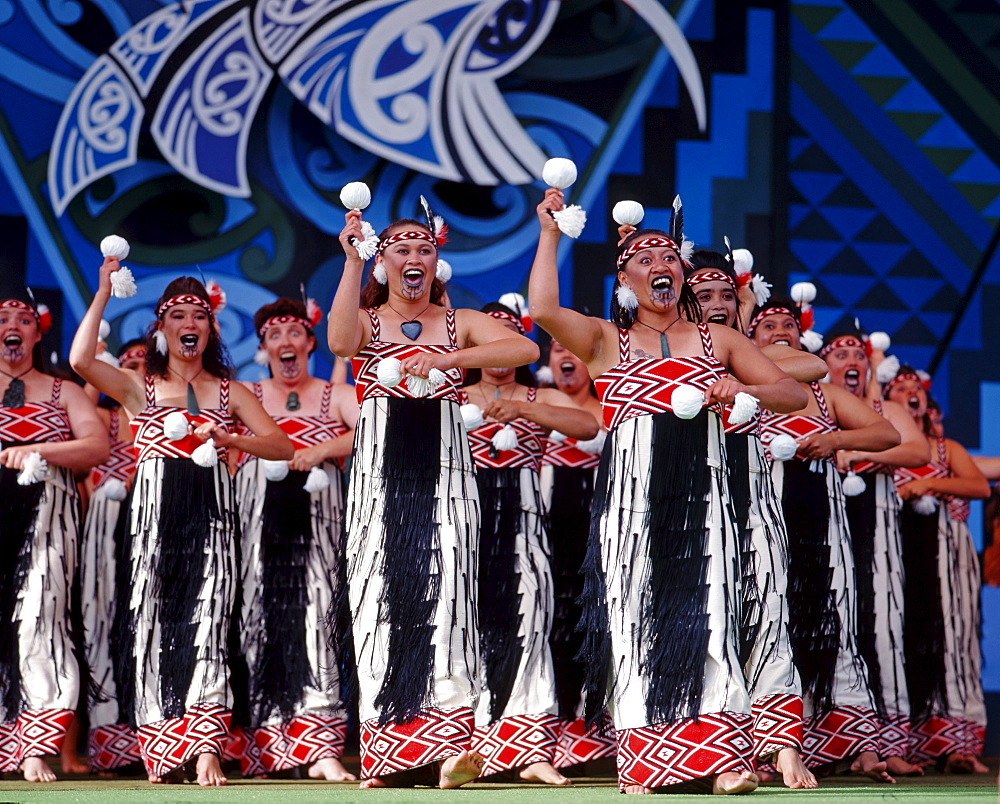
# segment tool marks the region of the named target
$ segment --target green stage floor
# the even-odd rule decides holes
[[[281,804],[309,804],[334,800],[365,800],[374,802],[419,801],[446,803],[460,800],[468,804],[483,802],[566,804],[619,800],[614,780],[607,776],[595,778],[576,778],[572,788],[550,788],[522,783],[474,783],[454,792],[424,788],[359,791],[355,783],[331,783],[308,780],[280,780],[248,781],[234,778],[227,787],[207,789],[191,784],[165,786],[151,785],[136,778],[105,780],[79,777],[46,785],[32,785],[22,781],[0,781],[0,804],[16,802],[79,802],[83,804],[117,804],[203,802],[274,802]],[[904,801],[916,804],[926,802],[998,802],[995,766],[993,774],[961,777],[931,774],[921,779],[900,780],[898,784],[874,786],[866,780],[850,776],[830,777],[821,781],[821,788],[811,791],[792,791],[772,782],[759,788],[751,797],[756,801],[768,800],[784,804],[822,800],[826,802]],[[709,795],[661,795],[657,798],[694,803],[716,800]]]

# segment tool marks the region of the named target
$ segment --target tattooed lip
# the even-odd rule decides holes
[[[424,275],[424,270],[412,268],[404,271],[402,277],[405,284],[416,286],[422,283]]]
[[[725,325],[727,322],[727,315],[723,314],[715,314],[708,317],[708,323],[720,324]]]
[[[179,340],[182,346],[189,348],[193,348],[197,346],[198,342],[198,336],[194,334],[186,334],[180,336]]]
[[[668,275],[662,275],[653,279],[650,285],[653,290],[664,291],[672,287],[673,282],[671,277]]]
[[[560,365],[560,370],[565,374],[574,373],[576,368],[575,364],[571,361],[563,361]]]

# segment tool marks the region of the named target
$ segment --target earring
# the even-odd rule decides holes
[[[384,285],[387,284],[387,275],[384,263],[380,261],[375,264],[372,274],[377,283]]]
[[[616,291],[616,299],[620,307],[627,311],[633,311],[637,309],[638,305],[638,300],[634,291],[629,287],[625,285],[619,285]]]
[[[159,354],[163,355],[167,355],[168,349],[166,338],[162,330],[157,329],[153,334],[154,347]]]

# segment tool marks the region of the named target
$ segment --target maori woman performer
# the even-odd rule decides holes
[[[924,467],[897,470],[897,491],[904,502],[901,519],[905,581],[904,644],[915,761],[939,763],[947,773],[985,772],[977,758],[982,752],[986,717],[981,678],[980,615],[980,579],[978,559],[966,522],[968,509],[957,503],[989,497],[989,485],[965,449],[959,443],[935,433],[928,415],[928,398],[921,379],[912,368],[903,366],[883,390],[887,400],[899,402],[922,427],[932,458]]]
[[[551,645],[559,722],[559,743],[554,764],[559,769],[616,755],[616,744],[609,717],[589,726],[584,715],[583,689],[586,665],[578,655],[583,643],[582,634],[577,630],[581,617],[579,599],[583,591],[582,567],[586,551],[595,476],[605,438],[603,426],[596,437],[585,441],[565,436],[558,430],[547,439],[541,472],[541,487],[544,506],[549,515],[550,563],[553,581],[554,599]],[[539,379],[544,371],[551,375],[551,383],[579,408],[588,412],[600,423],[604,420],[600,404],[585,364],[557,341],[551,340],[547,364],[539,372]]]
[[[128,585],[127,577],[120,574],[126,567],[121,562],[128,507],[126,497],[136,464],[131,431],[124,411],[113,399],[110,406],[101,405],[97,410],[109,430],[110,455],[107,461],[94,468],[89,479],[91,491],[82,540],[81,559],[81,602],[85,649],[90,677],[88,696],[89,731],[89,764],[92,771],[106,775],[120,767],[141,760],[137,734],[128,724],[128,715],[119,705],[112,658],[118,652],[113,631],[118,587]],[[116,361],[121,368],[145,375],[146,344],[142,338],[124,344]]]
[[[252,385],[253,393],[293,443],[296,452],[291,462],[274,462],[243,455],[235,480],[242,536],[242,644],[249,671],[250,730],[243,758],[244,776],[256,776],[309,763],[308,776],[337,782],[356,779],[341,764],[346,727],[338,667],[344,635],[333,635],[326,617],[338,595],[343,575],[343,482],[340,461],[351,453],[358,407],[353,388],[343,383],[336,385],[308,375],[308,358],[317,346],[313,330],[322,315],[315,303],[282,298],[257,310],[254,323],[272,378]]]
[[[43,756],[59,755],[80,693],[80,674],[72,645],[70,619],[70,587],[76,568],[80,520],[80,502],[73,471],[90,469],[108,456],[107,435],[94,406],[79,387],[42,373],[40,340],[50,321],[48,310],[15,298],[0,300],[0,496],[3,508],[0,518],[0,670],[0,772],[21,771],[28,782],[51,782],[57,778]]]
[[[857,605],[853,555],[846,520],[841,482],[835,468],[834,453],[840,449],[877,451],[898,445],[899,436],[889,423],[845,390],[813,382],[803,385],[812,398],[792,415],[764,414],[762,438],[772,458],[780,454],[775,437],[793,438],[794,460],[775,460],[772,470],[775,486],[781,499],[789,542],[788,578],[789,632],[794,658],[802,683],[806,722],[804,745],[808,767],[828,766],[843,760],[852,760],[851,769],[882,781],[892,782],[877,754],[877,727],[865,666],[857,645]],[[771,300],[751,321],[748,333],[759,346],[778,344],[800,348],[799,310],[790,302]]]
[[[347,512],[348,587],[360,693],[362,788],[411,783],[431,777],[442,788],[457,787],[479,776],[482,758],[470,752],[479,668],[475,586],[480,513],[473,464],[457,395],[464,369],[487,366],[518,366],[537,360],[538,349],[531,341],[506,329],[499,321],[476,311],[446,309],[438,305],[444,286],[436,277],[439,241],[432,218],[426,225],[408,219],[393,224],[380,234],[374,269],[362,294],[364,262],[354,244],[363,240],[359,211],[351,210],[339,238],[347,258],[329,318],[329,348],[341,357],[353,357],[361,410],[357,427]]]
[[[100,320],[111,293],[110,275],[120,267],[117,258],[107,256],[101,268],[98,289],[74,339],[70,360],[75,370],[100,391],[120,402],[130,418],[138,453],[123,560],[129,565],[118,608],[116,674],[120,706],[138,731],[141,753],[150,781],[159,781],[195,757],[199,785],[221,785],[227,782],[218,762],[228,741],[232,701],[227,668],[237,583],[236,514],[225,452],[231,447],[271,460],[291,459],[293,447],[247,388],[230,382],[232,368],[219,337],[208,293],[200,282],[187,276],[170,283],[156,305],[156,319],[147,334],[146,376],[96,360],[93,348]],[[236,418],[255,435],[239,435],[233,427]]]
[[[556,785],[568,785],[570,781],[553,767],[559,737],[555,687],[549,639],[552,625],[553,591],[548,542],[539,485],[539,473],[546,435],[557,428],[568,436],[584,439],[594,438],[598,430],[596,418],[574,406],[568,397],[552,388],[538,390],[528,368],[490,368],[469,372],[471,383],[463,391],[463,414],[466,418],[483,515],[480,536],[478,603],[482,667],[482,686],[472,747],[485,759],[482,775],[517,769],[522,779]],[[500,303],[490,303],[482,310],[523,335],[521,320]]]
[[[829,367],[830,383],[848,391],[890,422],[900,435],[901,445],[874,454],[857,451],[838,451],[836,458],[841,473],[857,473],[858,478],[845,479],[845,502],[856,568],[858,619],[858,647],[867,667],[870,688],[879,718],[878,753],[885,760],[890,775],[922,775],[922,768],[907,761],[910,751],[909,703],[904,664],[903,564],[899,522],[900,502],[894,487],[894,466],[919,467],[927,464],[930,454],[924,435],[901,405],[869,394],[869,342],[856,331],[833,336],[819,352]],[[848,484],[863,485],[855,495]]]
[[[730,493],[740,530],[743,573],[743,633],[741,641],[741,655],[752,704],[753,754],[759,764],[774,763],[787,786],[794,789],[817,787],[815,776],[806,768],[801,759],[803,733],[801,683],[793,661],[788,635],[787,581],[788,561],[788,542],[780,500],[775,491],[761,441],[759,413],[743,424],[732,423],[732,406],[725,405],[723,411]],[[693,268],[686,280],[700,306],[702,323],[712,323],[734,328],[742,334],[739,299],[745,293],[731,264],[721,253],[700,250],[692,255]],[[819,380],[827,368],[819,357],[782,345],[767,345],[761,350],[783,370],[797,380]]]
[[[750,704],[739,656],[737,535],[726,494],[723,436],[720,418],[707,404],[733,401],[737,393],[745,392],[782,411],[802,406],[804,392],[742,336],[727,328],[693,323],[680,315],[681,305],[697,320],[697,304],[684,284],[680,242],[658,230],[636,231],[619,246],[617,284],[612,303],[613,324],[559,306],[556,260],[559,231],[551,213],[563,208],[562,192],[550,188],[537,208],[542,229],[529,287],[532,318],[584,361],[597,386],[609,430],[595,492],[585,591],[588,663],[589,716],[598,715],[610,692],[619,749],[619,784],[621,791],[637,794],[695,779],[710,779],[716,793],[748,792],[758,785],[750,764]]]

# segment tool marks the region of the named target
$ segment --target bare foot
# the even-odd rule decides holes
[[[775,777],[775,775],[767,771],[757,769],[756,774],[760,783],[768,782],[772,781]]]
[[[557,786],[571,786],[572,782],[562,774],[549,763],[544,761],[534,763],[527,766],[520,770],[519,775],[521,779],[528,781],[537,782]]]
[[[653,794],[651,789],[638,784],[634,784],[625,786],[623,793],[628,794]]]
[[[478,753],[464,751],[459,754],[447,758],[441,763],[439,789],[452,789],[457,788],[478,777],[485,761]]]
[[[53,782],[57,779],[56,775],[43,757],[36,756],[24,759],[20,769],[23,773],[25,780],[31,782]]]
[[[873,751],[865,751],[860,753],[850,766],[851,771],[868,777],[877,781],[895,784],[895,779],[886,771],[886,762],[880,761],[877,754]]]
[[[885,759],[888,772],[895,776],[924,776],[924,769],[919,765],[910,763],[898,756],[892,756]]]
[[[84,774],[89,773],[89,766],[85,763],[81,762],[76,751],[79,738],[79,721],[74,714],[69,725],[61,747],[60,756],[62,771],[68,774]]]
[[[218,755],[208,752],[199,755],[196,766],[198,784],[202,786],[223,786],[227,784],[227,779],[221,768]]]
[[[970,757],[958,753],[954,753],[948,756],[943,771],[944,773],[965,775],[973,773],[974,767]]]
[[[781,774],[785,786],[792,789],[813,789],[819,787],[815,776],[804,764],[798,752],[793,747],[786,747],[779,750],[775,760],[775,764]]]
[[[358,778],[346,770],[342,763],[337,759],[332,757],[328,757],[315,761],[308,769],[308,777],[318,779],[324,779],[328,781],[353,781]]]
[[[147,778],[150,783],[159,784],[181,784],[185,782],[185,777],[183,768],[175,768],[162,776],[158,776],[149,772]]]
[[[989,767],[980,761],[978,757],[970,754],[969,757],[973,764],[973,772],[984,774],[990,772]]]
[[[359,784],[359,789],[364,789],[383,788],[387,787],[386,783],[381,779],[377,777],[373,777],[368,779],[363,779]]]
[[[738,772],[733,771],[718,774],[714,779],[712,790],[713,794],[720,795],[750,793],[758,787],[758,777],[750,771]]]

